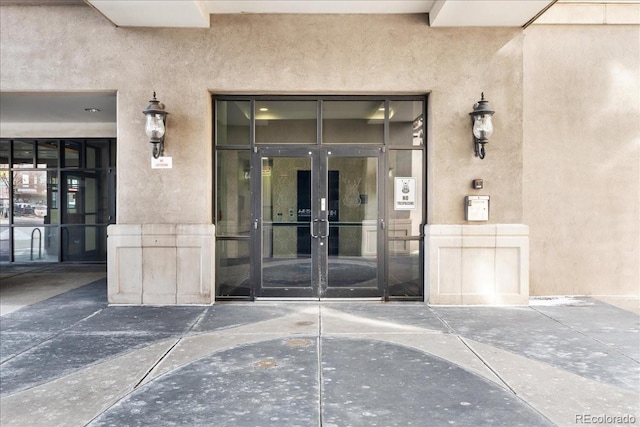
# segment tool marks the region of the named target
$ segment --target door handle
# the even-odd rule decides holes
[[[310,222],[310,236],[315,239],[316,239],[321,236],[315,234],[315,226],[319,221],[318,219],[314,219],[314,220]]]
[[[325,219],[320,219],[319,222],[325,224],[325,234],[321,235],[318,236],[321,238],[325,238],[329,237],[330,232],[329,221]]]

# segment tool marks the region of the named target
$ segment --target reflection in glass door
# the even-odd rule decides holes
[[[378,297],[382,295],[379,282],[381,263],[378,256],[380,234],[378,229],[381,223],[378,190],[378,150],[344,150],[338,155],[337,150],[284,148],[271,149],[265,146],[258,153],[260,167],[259,186],[260,193],[254,229],[261,242],[254,249],[261,261],[258,274],[261,278],[258,296],[317,298],[328,297]]]
[[[261,250],[261,296],[311,297],[315,294],[313,287],[312,251],[316,252],[311,243],[312,226],[312,198],[316,193],[312,188],[310,177],[315,165],[312,157],[261,156],[261,206],[261,235],[262,239]]]
[[[328,224],[330,247],[332,238],[334,248],[328,252],[328,265],[326,286],[320,294],[326,297],[381,297],[382,293],[379,279],[381,267],[379,260],[379,228],[383,222],[379,215],[382,211],[378,203],[378,156],[338,156],[335,149],[328,152],[327,161],[328,172],[335,175],[335,184],[329,186],[328,199]]]

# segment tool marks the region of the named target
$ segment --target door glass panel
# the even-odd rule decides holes
[[[216,295],[226,297],[250,296],[250,241],[237,239],[225,239],[216,241],[216,252],[218,263],[216,271]]]
[[[323,143],[330,144],[338,143],[343,144],[382,144],[384,140],[384,129],[385,105],[383,100],[374,100],[370,101],[323,101],[323,118],[322,122],[323,128]]]
[[[345,289],[362,288],[376,288],[378,284],[377,258],[378,254],[378,190],[377,186],[378,162],[376,157],[328,157],[328,218],[329,222],[328,251],[328,287]]]
[[[108,171],[97,171],[95,172],[62,172],[62,180],[64,185],[63,194],[62,219],[64,224],[104,224],[108,223],[108,193],[106,189],[108,185]]]
[[[257,143],[271,143],[280,144],[284,143],[307,144],[315,144],[317,140],[317,101],[279,101],[257,100],[256,104],[255,137]]]
[[[62,227],[63,261],[96,261],[106,259],[106,226],[71,226],[69,227]]]
[[[245,150],[218,150],[217,155],[217,194],[216,231],[217,236],[249,236],[250,228],[250,152]]]
[[[423,105],[423,101],[391,101],[389,105],[390,112],[389,115],[389,140],[391,145],[396,146],[424,146],[424,126]]]
[[[250,112],[251,106],[251,101],[222,101],[217,101],[216,108],[216,145],[221,146],[228,146],[232,145],[245,146],[249,146],[250,142],[250,134],[251,116]]]
[[[289,288],[310,287],[312,274],[311,263],[311,232],[312,212],[311,200],[312,192],[311,179],[312,175],[311,158],[299,157],[262,157],[262,284],[263,288]]]

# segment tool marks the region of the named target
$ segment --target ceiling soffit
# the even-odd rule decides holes
[[[490,27],[495,26],[523,26],[554,2],[550,0],[507,1],[503,0],[397,0],[391,1],[369,0],[310,0],[302,1],[280,0],[132,0],[123,1],[101,0],[84,0],[117,26],[128,27],[167,27],[210,28],[210,14],[236,14],[240,13],[283,14],[411,14],[421,13],[429,14],[430,25],[434,27],[449,27],[472,26]]]

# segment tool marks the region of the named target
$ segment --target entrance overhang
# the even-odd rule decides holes
[[[405,0],[389,1],[357,0],[267,1],[243,0],[149,0],[137,1],[85,0],[115,25],[121,27],[165,27],[210,28],[210,15],[250,13],[261,14],[428,14],[431,27],[458,27],[462,26],[493,27],[497,26],[518,27],[524,26],[556,1],[551,0],[506,1],[502,0]]]

